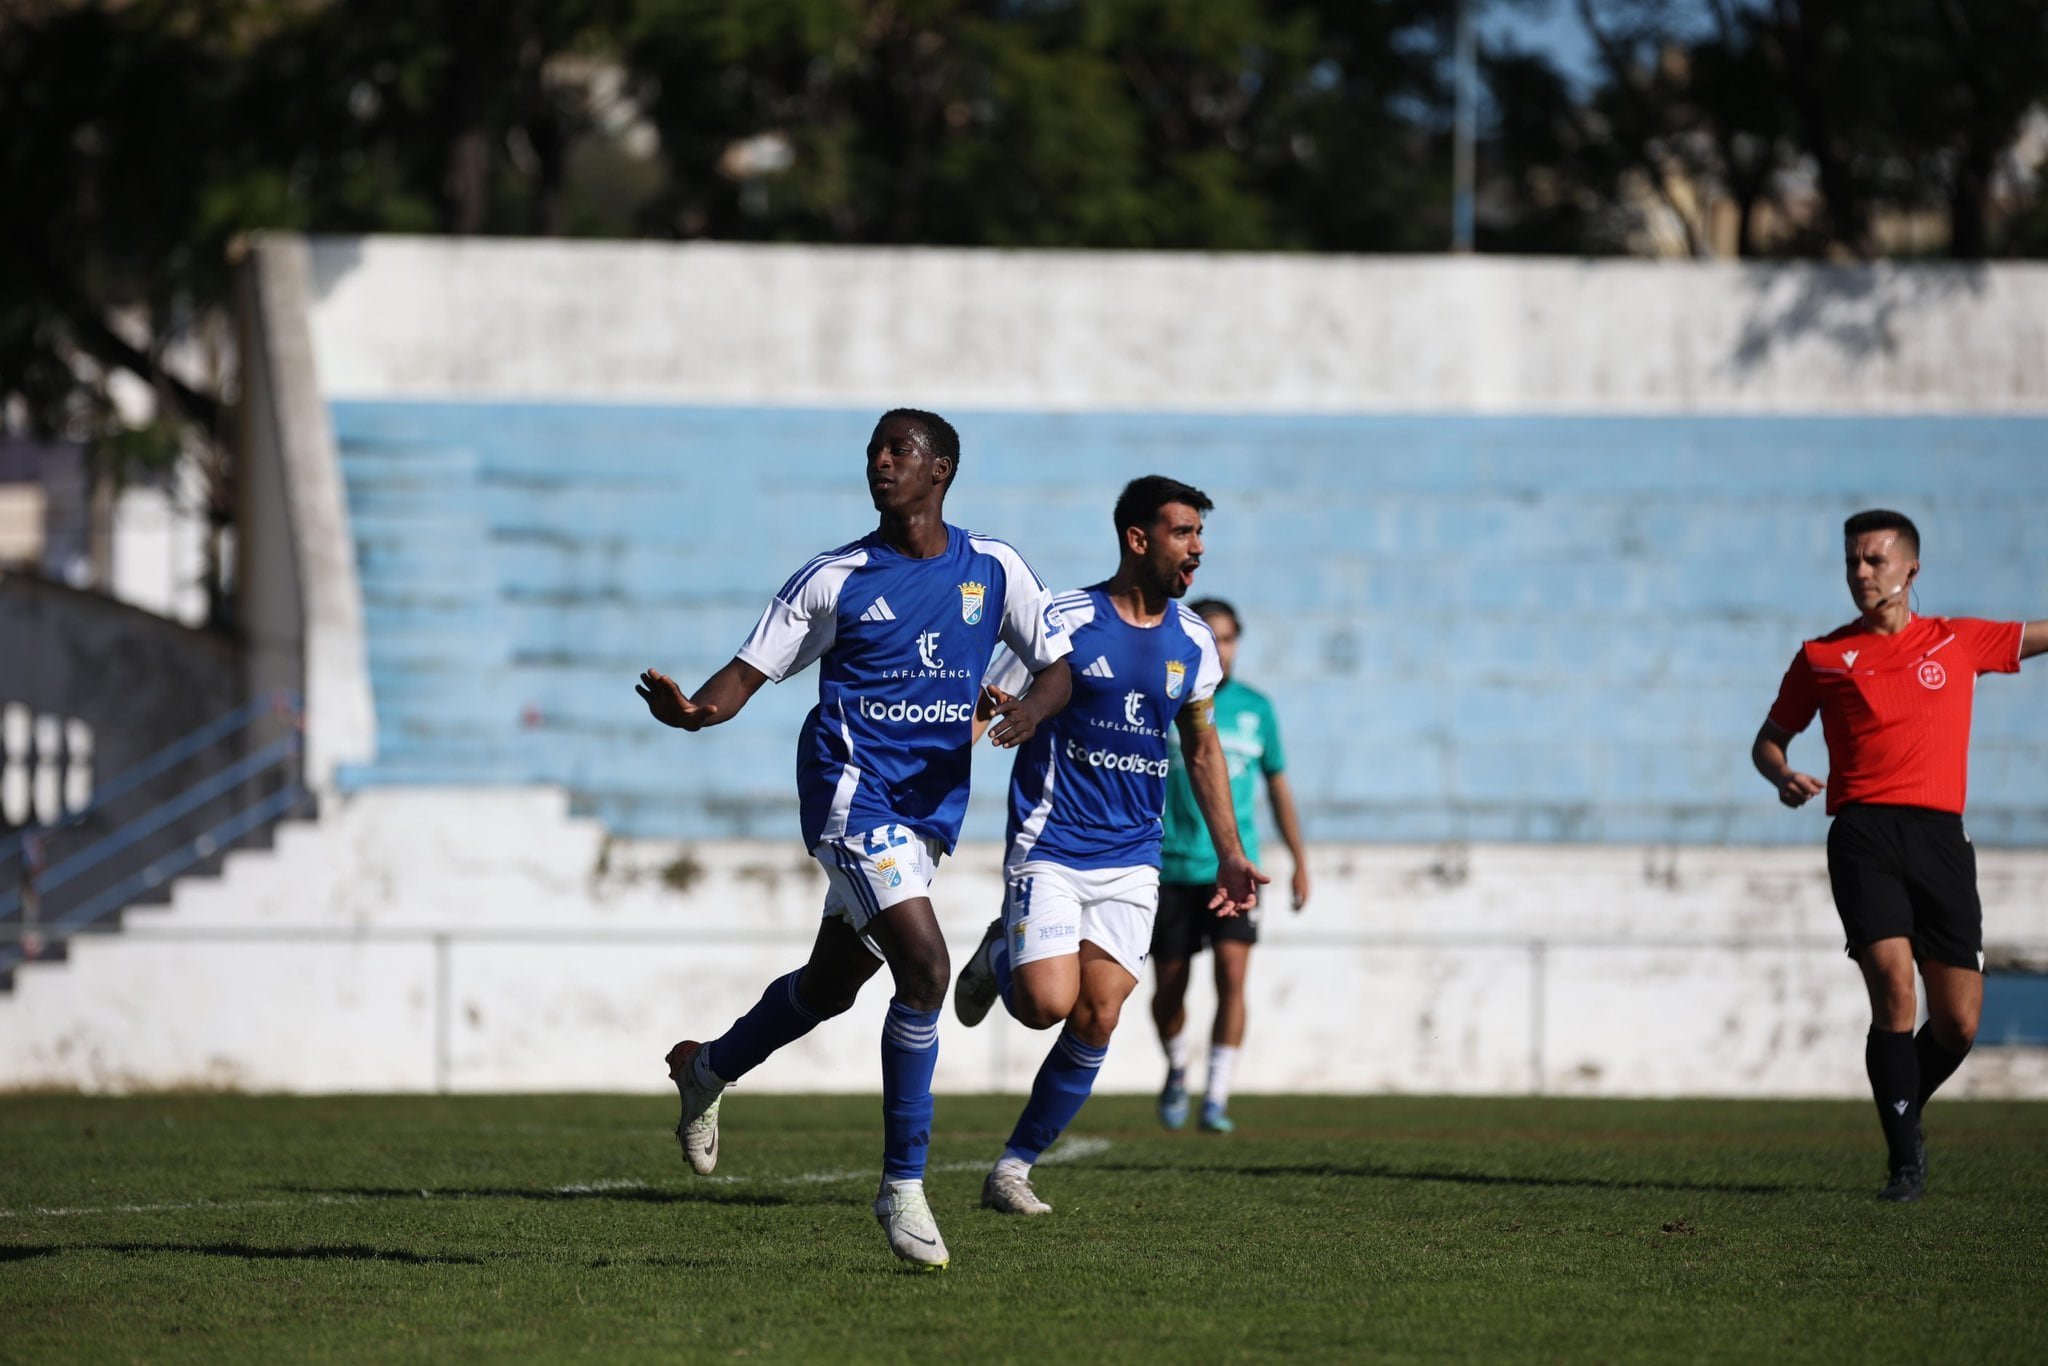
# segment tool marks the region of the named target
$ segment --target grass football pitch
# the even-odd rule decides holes
[[[675,1151],[673,1097],[0,1097],[0,1361],[655,1360],[1125,1361],[1316,1360],[2048,1361],[2048,1104],[1939,1101],[1929,1111],[1931,1195],[1916,1207],[1876,1203],[1882,1151],[1868,1104],[1401,1098],[1240,1098],[1234,1136],[1160,1132],[1143,1097],[1098,1097],[1035,1178],[1054,1215],[1005,1218],[976,1209],[981,1174],[1007,1132],[1016,1098],[941,1096],[929,1188],[954,1264],[938,1276],[899,1270],[868,1210],[879,1165],[876,1099],[729,1093],[718,1175],[694,1178]]]

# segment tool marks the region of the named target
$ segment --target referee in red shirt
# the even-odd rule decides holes
[[[1982,1004],[1982,921],[1974,852],[1962,822],[1973,692],[1978,674],[2018,672],[2021,659],[2048,651],[2048,619],[2022,623],[1915,616],[1907,592],[1920,570],[1918,529],[1901,513],[1872,509],[1845,522],[1846,581],[1860,618],[1805,645],[1793,659],[1752,750],[1753,761],[1787,807],[1796,808],[1825,790],[1832,823],[1827,842],[1830,881],[1850,953],[1862,971],[1873,1008],[1865,1063],[1889,1151],[1889,1180],[1878,1197],[1897,1202],[1918,1200],[1925,1189],[1926,1161],[1920,1118],[1929,1097],[1959,1066],[1974,1041]],[[1791,768],[1785,749],[1819,712],[1830,766],[1827,782]],[[1916,1035],[1915,963],[1927,985],[1929,1021]]]

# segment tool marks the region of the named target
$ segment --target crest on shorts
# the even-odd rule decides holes
[[[875,870],[884,877],[889,887],[894,888],[900,886],[902,882],[902,873],[898,870],[895,859],[888,857],[883,857],[875,861]]]
[[[964,623],[970,626],[978,624],[982,620],[986,591],[986,586],[980,582],[970,581],[958,585],[961,598],[961,612]]]
[[[1946,679],[1945,669],[1939,661],[1927,660],[1920,664],[1917,671],[1918,681],[1928,690],[1939,690],[1945,685]]]
[[[1165,689],[1168,699],[1178,699],[1183,691],[1186,670],[1184,662],[1176,660],[1168,660],[1165,665],[1166,674]]]

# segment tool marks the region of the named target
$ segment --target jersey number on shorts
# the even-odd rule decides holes
[[[888,826],[869,831],[865,841],[865,852],[871,856],[880,854],[887,848],[901,846],[910,842],[911,834],[906,828],[898,826]]]

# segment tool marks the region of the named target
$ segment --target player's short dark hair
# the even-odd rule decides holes
[[[1114,513],[1115,525],[1120,541],[1126,528],[1137,527],[1150,530],[1164,506],[1174,503],[1186,504],[1202,514],[1212,510],[1214,505],[1211,499],[1199,489],[1162,475],[1148,475],[1133,480],[1125,486],[1116,503]]]
[[[960,443],[956,429],[944,418],[932,412],[910,408],[895,408],[886,412],[878,419],[877,426],[896,418],[905,419],[915,424],[923,434],[930,454],[935,458],[951,459],[953,473],[948,477],[947,488],[956,477],[960,467]]]
[[[1242,628],[1241,620],[1234,606],[1226,600],[1211,597],[1198,600],[1188,605],[1189,609],[1206,620],[1212,616],[1227,616],[1231,621],[1235,629],[1241,634]]]
[[[1856,513],[1844,522],[1844,541],[1852,541],[1868,532],[1893,531],[1909,542],[1916,558],[1920,550],[1920,538],[1917,528],[1910,518],[1899,512],[1883,509],[1873,509]]]

